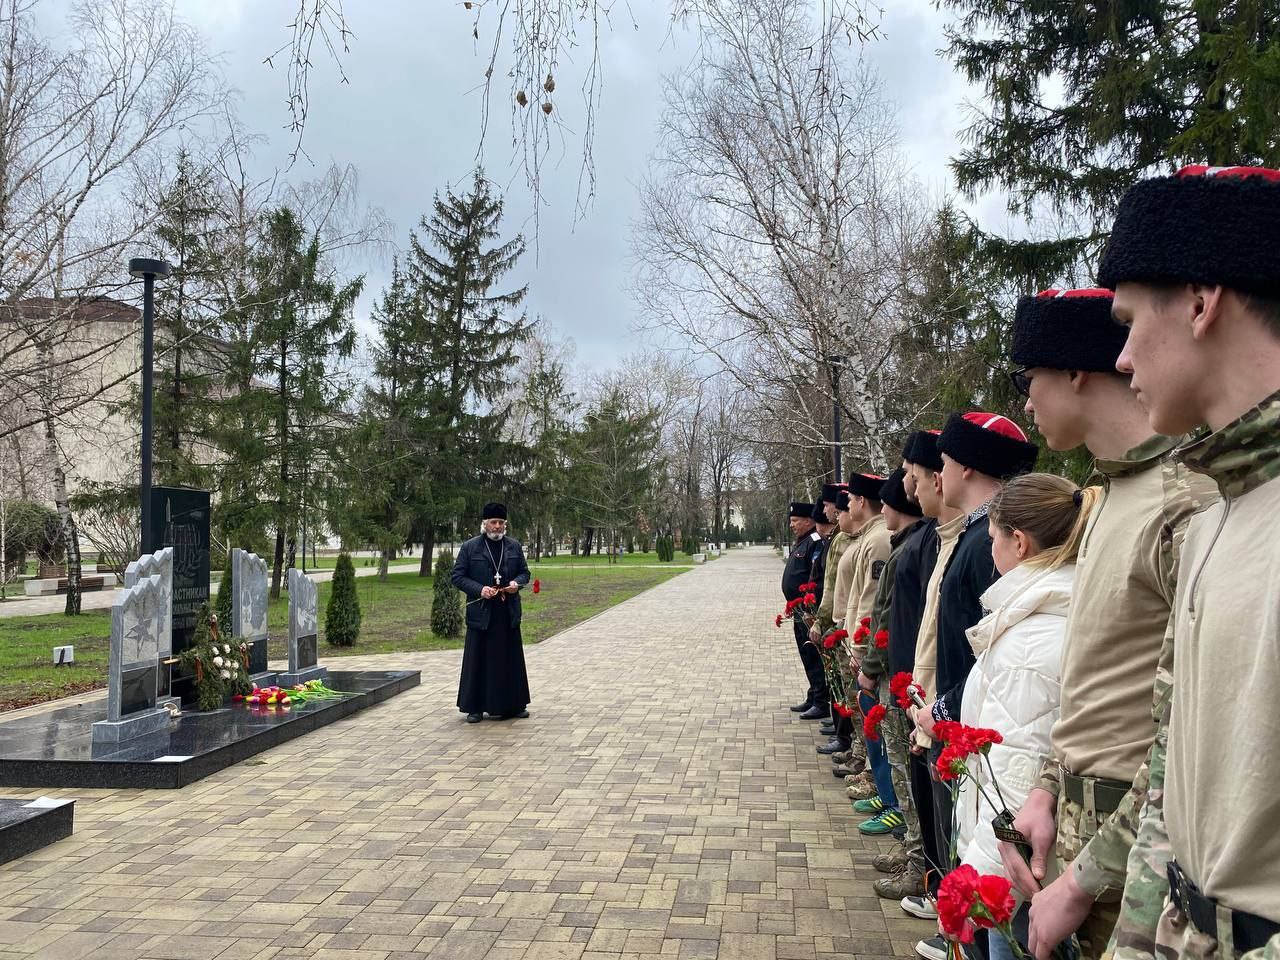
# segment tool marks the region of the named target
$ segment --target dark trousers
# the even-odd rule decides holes
[[[793,629],[802,665],[808,681],[807,700],[813,705],[824,707],[830,702],[821,656],[814,645],[809,642],[809,628],[800,620],[794,620]]]
[[[913,802],[916,806],[921,832],[921,843],[926,861],[925,868],[928,875],[928,885],[931,893],[936,893],[941,877],[940,869],[943,863],[937,843],[934,810],[934,784],[929,774],[927,754],[911,754],[908,768]]]
[[[853,718],[835,715],[835,736],[839,741],[843,750],[848,750],[851,748],[853,739]]]

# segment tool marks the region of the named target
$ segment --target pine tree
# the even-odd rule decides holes
[[[355,644],[359,636],[361,624],[361,614],[356,586],[354,566],[349,555],[344,551],[337,558],[325,620],[325,636],[328,643],[334,646],[350,647]]]
[[[1160,3],[991,3],[984,0],[941,0],[941,6],[957,12],[961,19],[948,30],[949,53],[960,73],[986,90],[984,110],[964,133],[969,145],[951,162],[959,187],[971,196],[999,187],[1011,192],[1011,210],[1025,214],[1046,203],[1054,213],[1082,211],[1085,230],[1048,242],[1021,244],[1013,256],[1066,266],[1081,255],[1095,254],[1105,239],[1118,199],[1135,180],[1189,163],[1280,165],[1280,70],[1275,39],[1280,29],[1280,6],[1272,0],[1244,0],[1228,4],[1172,0]]]
[[[451,574],[455,559],[452,551],[445,550],[436,558],[433,585],[433,600],[431,618],[431,628],[433,633],[441,637],[456,637],[461,629],[463,618],[460,593],[450,581]]]
[[[510,316],[525,298],[527,287],[503,293],[490,292],[496,283],[515,267],[526,246],[521,235],[497,244],[503,201],[491,194],[489,184],[478,171],[469,192],[461,197],[450,190],[434,199],[432,215],[420,220],[421,237],[411,233],[407,270],[408,284],[422,311],[422,337],[431,345],[429,377],[426,384],[431,434],[425,472],[430,491],[415,517],[414,532],[424,543],[420,575],[429,576],[437,529],[462,514],[476,491],[507,486],[524,451],[503,437],[502,427],[510,409],[508,372],[514,363],[517,348],[531,333],[526,315]]]

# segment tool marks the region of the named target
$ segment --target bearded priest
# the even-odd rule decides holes
[[[486,714],[498,720],[527,718],[530,695],[522,647],[520,589],[530,582],[530,572],[520,543],[507,535],[507,512],[504,504],[489,502],[482,509],[482,534],[467,540],[460,549],[451,576],[451,583],[466,595],[466,634],[457,705],[469,724],[480,722]]]

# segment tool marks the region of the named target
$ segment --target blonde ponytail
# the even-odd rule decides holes
[[[1100,497],[1100,487],[1080,488],[1065,478],[1043,473],[1032,473],[1016,477],[1007,482],[989,505],[989,519],[1008,534],[1019,529],[1034,541],[1041,551],[1025,562],[1047,569],[1053,569],[1076,560],[1090,515]]]

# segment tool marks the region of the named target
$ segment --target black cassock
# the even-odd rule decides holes
[[[529,584],[530,574],[520,543],[509,537],[494,541],[482,535],[467,541],[461,546],[450,581],[467,596],[466,634],[457,705],[464,713],[516,714],[525,709],[530,700],[520,629],[521,615],[520,593],[504,594],[489,600],[479,599],[483,586],[504,587],[513,581],[523,586]]]

